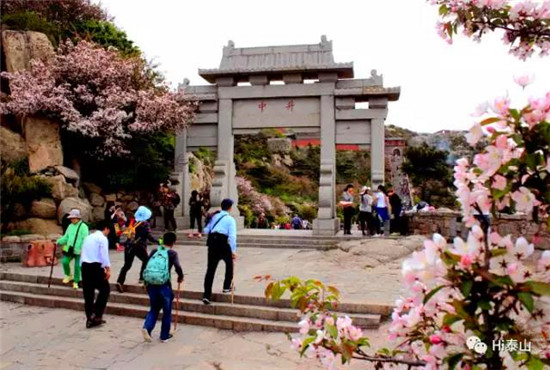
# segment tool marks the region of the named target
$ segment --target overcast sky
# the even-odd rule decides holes
[[[324,33],[333,43],[335,62],[354,62],[355,78],[369,78],[371,69],[377,69],[384,77],[384,85],[388,87],[401,86],[401,99],[390,104],[390,112],[386,122],[418,131],[432,132],[444,129],[468,129],[474,120],[470,115],[479,103],[507,94],[512,98],[523,99],[525,95],[513,81],[513,76],[525,74],[536,75],[535,83],[526,89],[527,95],[539,96],[546,92],[550,82],[550,57],[542,58],[535,56],[526,62],[520,61],[510,55],[500,39],[501,35],[489,37],[479,44],[460,36],[451,47],[438,36],[435,28],[437,9],[423,0],[399,0],[325,1],[295,0],[259,1],[237,0],[226,1],[124,0],[101,0],[101,4],[115,17],[115,21],[141,49],[148,59],[154,59],[174,88],[186,77],[194,84],[207,84],[197,73],[197,68],[217,68],[221,59],[222,49],[229,39],[234,41],[236,47],[318,43]]]

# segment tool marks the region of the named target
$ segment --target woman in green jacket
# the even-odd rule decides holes
[[[57,244],[63,247],[63,255],[62,262],[64,273],[63,283],[68,284],[73,278],[71,274],[70,263],[73,258],[75,260],[73,288],[78,289],[78,284],[81,278],[80,259],[81,250],[84,239],[88,236],[89,232],[88,226],[81,220],[81,215],[79,209],[72,209],[67,217],[71,222],[63,236],[57,240]]]

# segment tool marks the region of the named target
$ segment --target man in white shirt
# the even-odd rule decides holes
[[[109,279],[111,274],[107,235],[110,233],[110,224],[105,221],[100,224],[95,232],[87,236],[83,243],[80,262],[81,262],[83,292],[85,303],[85,310],[87,319],[86,324],[87,329],[106,323],[102,318],[110,293]],[[96,302],[94,302],[95,289],[99,291]]]

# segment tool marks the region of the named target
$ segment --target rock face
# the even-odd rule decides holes
[[[24,118],[23,122],[25,141],[26,139],[27,147],[29,166],[30,173],[35,173],[50,167],[62,166],[63,162],[63,155],[58,124],[45,118],[31,116]]]
[[[16,31],[6,30],[2,32],[2,46],[5,57],[5,67],[8,72],[20,71],[28,68],[30,64],[30,59],[36,59],[47,60],[53,57],[54,53],[53,46],[45,34],[37,32],[27,31]]]
[[[77,187],[78,187],[80,179],[80,176],[73,170],[67,167],[63,166],[56,166],[55,168],[56,172],[65,177],[66,181],[67,182],[73,184]]]
[[[81,184],[83,185],[82,186],[88,195],[93,194],[91,193],[100,194],[102,191],[102,189],[98,186],[92,183],[85,182]]]
[[[86,222],[90,222],[92,218],[92,208],[88,200],[83,200],[79,198],[75,197],[70,197],[62,200],[57,210],[57,214],[58,222],[61,223],[62,218],[64,214],[68,213],[71,209],[75,208],[80,210],[82,218],[82,220]]]
[[[103,220],[104,218],[104,207],[94,207],[92,213],[92,221],[94,222],[98,222]]]
[[[292,148],[292,143],[291,139],[287,138],[270,138],[267,140],[268,150],[272,153],[279,153],[286,154],[290,153],[290,152]]]
[[[62,228],[58,224],[56,220],[49,220],[38,218],[30,218],[16,223],[16,227],[19,229],[30,230],[32,233],[41,235],[56,234],[62,234]]]
[[[95,193],[91,193],[89,199],[92,206],[97,207],[102,207],[105,203],[105,202],[104,198],[100,195]]]
[[[47,219],[56,219],[56,214],[57,208],[54,199],[43,198],[45,199],[35,200],[33,201],[31,207],[29,214],[32,217]]]
[[[0,129],[0,139],[1,155],[2,159],[10,163],[16,162],[25,158],[27,154],[27,150],[25,141],[22,136],[2,126]]]
[[[55,176],[43,176],[42,178],[50,184],[52,192],[52,196],[56,201],[60,201],[68,197],[78,197],[78,189],[71,185],[66,183],[64,175],[57,175]]]
[[[203,191],[211,188],[212,181],[213,175],[201,161],[191,153],[188,153],[189,157],[189,164],[193,163],[194,170],[190,175],[190,180],[191,184],[190,189],[199,191]]]

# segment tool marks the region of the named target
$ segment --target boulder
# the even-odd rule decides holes
[[[92,211],[92,222],[98,222],[103,220],[105,215],[104,212],[105,211],[104,207],[94,207]]]
[[[76,197],[70,197],[62,200],[57,210],[57,214],[58,220],[61,223],[62,218],[64,214],[69,213],[71,209],[75,208],[80,210],[82,218],[82,220],[86,222],[90,222],[92,218],[92,208],[89,202],[85,198],[84,200]]]
[[[134,200],[135,199],[134,195],[130,194],[128,194],[123,196],[122,195],[121,201],[128,202],[130,202]]]
[[[56,166],[55,169],[58,173],[64,176],[66,180],[66,182],[70,183],[75,184],[76,187],[78,187],[80,179],[80,176],[73,170],[67,167],[63,166]]]
[[[22,219],[26,217],[27,215],[27,210],[23,204],[19,203],[15,203],[14,206],[13,211],[13,215],[14,219]]]
[[[28,116],[23,119],[24,134],[27,146],[29,169],[31,173],[39,172],[49,167],[55,167],[63,164],[63,155],[59,129],[59,125],[46,118],[34,116]]]
[[[53,200],[60,201],[66,198],[71,197],[78,197],[78,189],[73,186],[73,185],[66,183],[64,175],[57,175],[55,176],[43,176],[41,177],[51,185],[52,194]]]
[[[95,184],[87,182],[83,182],[85,183],[82,183],[82,186],[88,195],[93,193],[97,194],[101,194],[102,190],[101,187],[100,187]]]
[[[113,193],[109,194],[106,194],[104,197],[106,202],[113,201],[111,202],[116,202],[117,198],[116,194],[112,194]]]
[[[33,234],[46,235],[55,233],[60,235],[62,232],[62,228],[58,224],[56,220],[47,220],[39,218],[30,218],[25,220],[17,222],[16,225],[18,229],[30,230]]]
[[[105,203],[105,202],[104,198],[100,195],[96,193],[91,193],[89,199],[92,206],[96,207],[100,207],[104,205]]]
[[[288,138],[270,138],[267,140],[267,144],[268,150],[272,153],[281,153],[286,154],[290,153],[290,152],[292,148],[292,141]]]
[[[133,212],[134,212],[139,208],[139,204],[137,202],[133,201],[131,202],[127,205],[127,209]]]
[[[3,243],[14,243],[21,242],[21,238],[18,236],[6,236],[1,239]]]
[[[63,236],[61,234],[53,233],[52,234],[48,234],[46,237],[47,240],[56,241]]]
[[[31,205],[31,208],[29,214],[32,217],[47,219],[55,219],[56,215],[57,207],[54,200],[49,198],[45,198],[38,200],[34,200]]]
[[[28,234],[26,235],[22,235],[20,238],[21,242],[26,243],[28,243],[35,240],[45,240],[45,239],[44,235],[34,234]]]
[[[0,137],[1,159],[9,163],[13,163],[26,158],[27,154],[27,150],[25,141],[22,136],[17,133],[10,130],[0,125]]]
[[[53,46],[45,34],[39,32],[27,31],[18,31],[6,30],[2,32],[2,47],[5,58],[5,67],[8,72],[14,72],[26,69],[30,66],[30,59],[36,59],[47,60],[53,57],[54,53]]]

